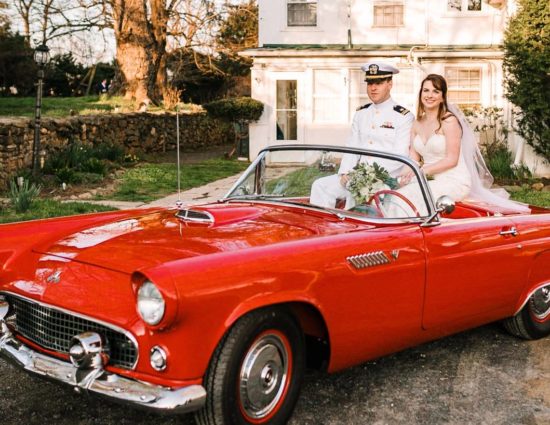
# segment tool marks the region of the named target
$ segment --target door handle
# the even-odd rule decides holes
[[[499,235],[503,236],[510,235],[516,237],[518,234],[516,227],[512,226],[509,230],[501,230],[499,233]]]

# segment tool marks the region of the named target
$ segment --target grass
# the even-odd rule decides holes
[[[108,211],[117,210],[115,208],[87,203],[75,202],[61,202],[49,199],[40,199],[34,201],[30,210],[24,213],[16,213],[14,209],[10,207],[6,208],[0,208],[0,223],[5,223],[38,219],[72,215]]]
[[[267,193],[272,194],[283,194],[288,197],[308,196],[310,192],[312,184],[316,179],[333,174],[334,174],[334,171],[330,171],[324,172],[319,170],[319,165],[317,163],[311,166],[300,168],[281,177],[270,180],[266,182]]]
[[[41,111],[43,117],[66,117],[70,116],[72,111],[82,115],[115,112],[115,109],[121,112],[130,112],[135,110],[135,103],[120,97],[96,96],[85,96],[83,97],[44,97],[42,100],[42,107]],[[34,117],[35,97],[0,97],[0,116]],[[151,112],[161,111],[162,108],[151,105],[148,110]],[[183,109],[193,109],[194,105],[184,105]]]
[[[527,189],[523,189],[523,190],[516,192],[511,193],[511,198],[517,201],[525,203],[542,207],[550,208],[550,192],[535,191]]]
[[[177,168],[175,163],[163,163],[157,164],[153,163],[139,164],[126,172],[116,190],[108,199],[121,201],[148,202],[175,193],[177,185]],[[201,186],[214,181],[240,173],[248,166],[248,162],[240,162],[235,160],[219,159],[211,159],[193,164],[184,164],[181,168],[181,191]]]

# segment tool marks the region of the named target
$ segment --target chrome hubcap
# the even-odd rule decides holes
[[[547,318],[550,314],[550,285],[542,288],[536,291],[532,296],[530,300],[532,314],[539,320],[543,320]]]
[[[287,349],[281,338],[274,334],[269,334],[258,339],[248,351],[241,367],[239,391],[243,410],[250,418],[261,419],[269,415],[281,399],[287,383],[289,367],[289,361]]]

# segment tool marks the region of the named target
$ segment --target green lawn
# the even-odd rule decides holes
[[[550,192],[546,192],[530,190],[525,189],[518,192],[511,193],[511,198],[517,201],[529,204],[543,207],[550,208]]]
[[[145,163],[128,170],[124,175],[122,181],[117,187],[116,192],[107,198],[122,201],[135,201],[148,202],[175,193],[177,188],[177,168],[175,163]],[[181,168],[181,190],[185,190],[200,186],[227,177],[240,173],[247,167],[248,163],[235,160],[219,159],[211,159],[193,164],[183,164]]]
[[[109,112],[115,112],[115,109],[126,112],[134,111],[134,103],[121,97],[93,96],[86,96],[82,97],[44,97],[42,101],[42,107],[41,111],[43,117],[65,117],[70,116],[72,110],[80,114],[93,114]],[[13,116],[34,117],[36,100],[32,97],[20,98],[22,97],[0,97],[0,116]],[[152,112],[162,110],[159,107],[151,106],[148,110]],[[196,105],[184,105],[183,109],[192,109]]]
[[[39,199],[34,201],[33,205],[30,210],[24,213],[17,214],[12,208],[0,208],[0,223],[4,223],[54,217],[65,216],[88,213],[117,210],[115,208],[87,203],[73,202],[69,202],[65,203],[49,199]]]

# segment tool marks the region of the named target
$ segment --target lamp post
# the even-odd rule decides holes
[[[34,136],[33,146],[32,165],[33,176],[37,176],[40,171],[40,134],[41,114],[42,94],[43,90],[44,68],[49,60],[49,49],[44,43],[35,49],[34,55],[34,59],[38,67],[38,78],[35,111]]]

